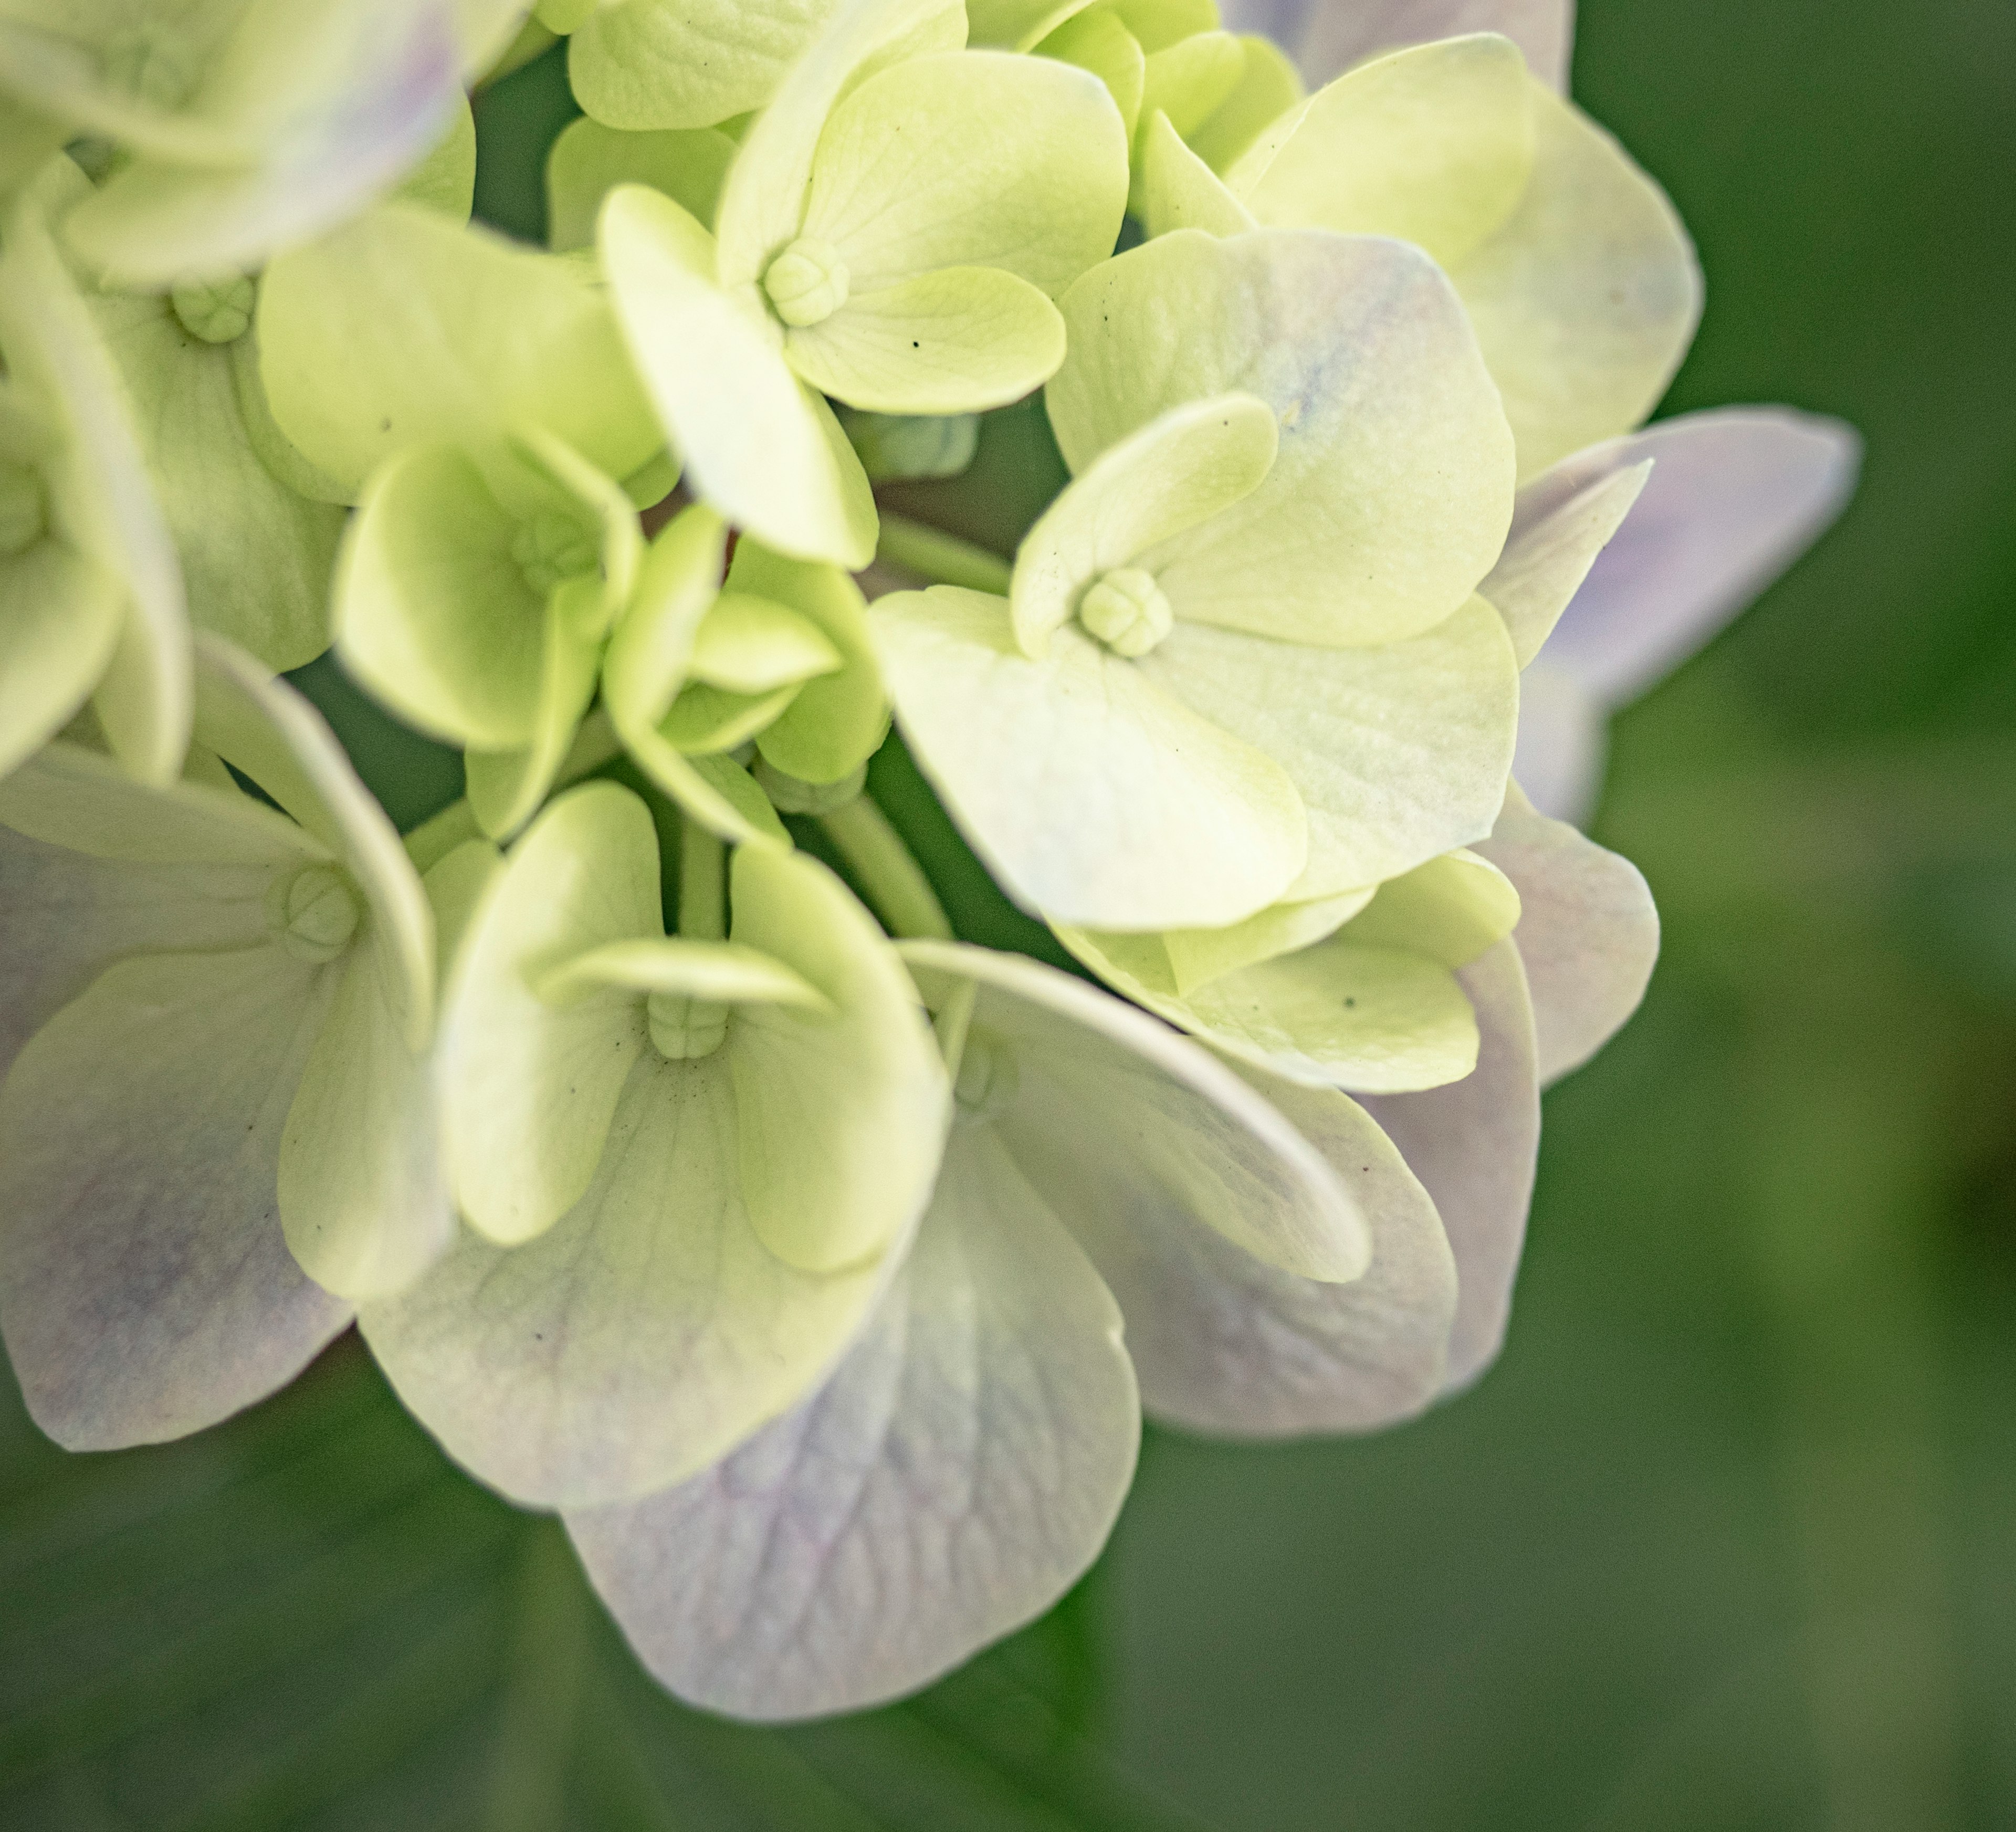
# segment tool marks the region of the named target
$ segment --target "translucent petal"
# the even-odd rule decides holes
[[[275,419],[306,457],[355,493],[384,459],[412,445],[440,440],[495,445],[508,427],[527,423],[553,434],[610,477],[625,477],[661,448],[664,440],[632,371],[605,290],[583,263],[527,250],[477,225],[464,226],[412,205],[387,205],[272,263],[262,279],[257,324],[261,371]],[[340,365],[328,361],[331,349],[345,353]]]
[[[1530,488],[1536,493],[1652,461],[1654,468],[1641,497],[1575,596],[1546,652],[1546,663],[1574,672],[1608,704],[1623,704],[1677,665],[1789,566],[1841,510],[1855,485],[1861,448],[1858,435],[1842,423],[1779,408],[1730,408],[1683,416],[1570,459]]]
[[[1344,1182],[1371,1233],[1371,1262],[1362,1276],[1345,1283],[1302,1277],[1246,1253],[1147,1186],[1136,1185],[1111,1206],[1084,1204],[1078,1211],[1078,1233],[1120,1303],[1146,1410],[1154,1417],[1191,1431],[1247,1439],[1377,1429],[1418,1413],[1439,1391],[1457,1290],[1455,1264],[1433,1204],[1392,1145],[1361,1107],[1340,1092],[1305,1088],[1249,1071],[1249,1078],[1323,1155]]]
[[[1517,43],[1532,73],[1557,92],[1567,90],[1575,12],[1574,0],[1361,0],[1348,7],[1327,3],[1327,0],[1224,0],[1225,23],[1234,30],[1262,31],[1290,50],[1309,84],[1319,85],[1376,54],[1399,47],[1479,32],[1501,33]]]
[[[1535,157],[1531,86],[1518,49],[1502,36],[1481,34],[1415,47],[1363,65],[1326,87],[1265,131],[1227,175],[1227,182],[1256,217],[1265,222],[1395,237],[1418,244],[1445,268],[1463,259],[1507,220],[1526,189]]]
[[[1269,402],[1282,427],[1278,457],[1265,483],[1237,506],[1169,545],[1152,565],[1177,614],[1295,641],[1347,644],[1393,641],[1427,628],[1458,608],[1498,555],[1511,513],[1513,452],[1502,409],[1449,283],[1419,251],[1384,240],[1276,229],[1218,240],[1194,231],[1166,235],[1102,265],[1076,284],[1064,301],[1071,353],[1046,392],[1051,422],[1073,471],[1169,406],[1239,389]]]
[[[1194,713],[1156,685],[1142,664],[1122,658],[1070,625],[1057,631],[1043,658],[1031,660],[1014,645],[1006,600],[941,586],[878,599],[870,617],[900,722],[922,768],[974,847],[1016,902],[1064,922],[1117,929],[1213,925],[1237,921],[1279,898],[1305,864],[1305,818],[1288,775],[1265,754]]]
[[[629,133],[585,117],[571,124],[556,139],[546,162],[549,240],[556,252],[588,247],[594,244],[597,217],[603,196],[618,184],[636,182],[663,191],[703,226],[712,222],[725,175],[736,149],[735,142],[714,128]]]
[[[641,186],[625,185],[610,193],[600,218],[599,245],[619,314],[653,400],[686,462],[696,492],[725,516],[783,552],[854,567],[866,564],[873,552],[877,518],[866,477],[829,412],[795,376],[783,358],[779,334],[755,300],[725,291],[717,283],[713,239],[670,199]],[[692,362],[694,349],[707,350],[707,362]]]
[[[1690,344],[1701,310],[1701,279],[1691,244],[1669,200],[1605,131],[1536,83],[1533,87],[1535,152],[1532,178],[1516,211],[1496,233],[1451,268],[1517,438],[1521,477],[1534,477],[1572,452],[1636,426],[1659,400]]]
[[[1145,129],[1141,139],[1139,215],[1151,239],[1190,228],[1219,237],[1241,234],[1257,225],[1250,211],[1195,152],[1186,145],[1165,115],[1157,114]]]
[[[1073,65],[992,51],[910,59],[864,81],[835,110],[819,141],[801,233],[830,243],[846,265],[857,297],[943,267],[1003,268],[1057,297],[1082,273],[1111,254],[1125,206],[1127,148],[1125,127],[1102,82]]]
[[[860,409],[902,414],[944,414],[981,411],[1019,400],[1045,382],[1064,359],[1066,333],[1056,308],[1038,288],[1010,273],[982,267],[952,267],[920,275],[869,293],[855,293],[838,311],[814,326],[786,333],[785,353],[794,370],[814,387]]]
[[[0,776],[4,776],[59,732],[88,698],[109,661],[124,619],[124,593],[116,578],[56,540],[44,538],[22,553],[0,560]]]
[[[1179,621],[1168,639],[1136,665],[1165,695],[1272,758],[1294,783],[1309,819],[1309,859],[1291,893],[1295,901],[1329,895],[1396,876],[1489,832],[1512,759],[1520,678],[1502,621],[1481,598],[1413,640],[1367,650],[1313,649]]]
[[[592,1579],[648,1667],[680,1697],[739,1717],[776,1721],[866,1706],[918,1687],[1053,1603],[1093,1560],[1110,1530],[1133,1472],[1139,1414],[1118,1312],[1086,1258],[985,1127],[957,1132],[914,1248],[865,1333],[818,1393],[716,1466],[675,1488],[622,1507],[571,1513],[567,1527]]]
[[[1251,494],[1264,480],[1276,459],[1279,437],[1273,409],[1252,395],[1233,393],[1175,407],[1104,452],[1070,483],[1030,530],[1017,549],[1010,594],[1015,637],[1026,654],[1041,657],[1053,632],[1071,618],[1085,589],[1110,570],[1134,566],[1147,551],[1189,531]]]
[[[1366,1222],[1330,1166],[1276,1110],[1208,1053],[1150,1017],[1075,978],[1024,957],[951,943],[907,941],[899,945],[927,997],[941,1000],[950,984],[972,979],[978,988],[967,1043],[1008,1059],[1007,1097],[985,1115],[1059,1218],[1077,1233],[1098,1212],[1153,1197],[1267,1262],[1303,1276],[1342,1281],[1362,1274],[1370,1249]]]
[[[789,69],[837,9],[833,0],[607,0],[574,32],[568,49],[569,76],[574,95],[591,117],[617,128],[704,128],[764,106]]]
[[[349,1320],[348,1308],[311,1283],[290,1256],[275,1215],[276,1165],[284,1120],[333,984],[327,970],[309,968],[275,947],[142,957],[114,965],[35,1035],[0,1090],[0,1208],[8,1217],[8,1253],[0,1261],[0,1326],[30,1410],[44,1431],[70,1449],[105,1449],[173,1438],[213,1423],[283,1385]]]
[[[1520,491],[1505,551],[1479,591],[1504,617],[1521,668],[1533,660],[1602,551],[1634,506],[1653,469],[1652,462],[1586,467],[1575,459],[1553,467]],[[1619,441],[1602,450],[1618,451],[1632,442]]]
[[[1532,995],[1539,1079],[1545,1086],[1582,1064],[1621,1028],[1640,1003],[1657,959],[1660,933],[1658,916],[1643,878],[1629,861],[1588,840],[1571,827],[1536,813],[1514,785],[1492,835],[1480,848],[1519,887],[1523,907],[1515,936]]]
[[[1544,656],[1528,666],[1521,678],[1519,721],[1513,773],[1542,812],[1571,823],[1585,822],[1594,810],[1600,794],[1607,749],[1607,714],[1604,709],[1577,675],[1565,668],[1556,668]]]
[[[1405,949],[1452,968],[1466,966],[1513,932],[1522,917],[1520,895],[1511,879],[1488,858],[1472,851],[1458,849],[1380,885],[1373,898],[1342,930],[1343,938],[1366,946]],[[1505,825],[1503,813],[1494,833]]]
[[[1459,1283],[1457,1311],[1450,1334],[1444,1391],[1467,1387],[1494,1360],[1503,1338],[1532,1194],[1540,1120],[1532,1007],[1516,945],[1508,940],[1458,975],[1478,1017],[1481,1044],[1477,1070],[1463,1081],[1422,1092],[1367,1099],[1365,1107],[1396,1146],[1434,1200],[1455,1257]]]

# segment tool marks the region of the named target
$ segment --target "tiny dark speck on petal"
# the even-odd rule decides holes
[[[1344,1000],[1345,1006],[1348,1008],[1355,1008],[1355,997],[1348,997]]]
[[[392,429],[392,421],[389,417],[381,420],[381,431],[388,432]]]
[[[919,344],[916,340],[913,340],[913,348],[917,348],[920,347]]]

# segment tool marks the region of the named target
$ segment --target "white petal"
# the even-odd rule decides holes
[[[1088,1566],[1104,1541],[1132,1477],[1138,1433],[1138,1399],[1116,1308],[1089,1262],[985,1125],[956,1130],[915,1247],[867,1330],[816,1395],[703,1475],[635,1504],[569,1514],[568,1527],[591,1578],[651,1672],[683,1698],[740,1717],[772,1721],[862,1708],[915,1689],[1050,1605]]]
[[[1635,505],[1653,468],[1650,459],[1590,466],[1580,454],[1545,473],[1519,491],[1504,550],[1478,591],[1504,617],[1521,668],[1531,664],[1603,551]],[[1633,441],[1602,447],[1621,461]]]
[[[1499,32],[1518,43],[1530,69],[1557,92],[1568,88],[1575,0],[1226,0],[1220,9],[1228,30],[1262,32],[1290,50],[1309,85],[1319,86],[1370,56],[1399,47],[1476,32]]]
[[[290,1257],[277,1218],[277,1161],[283,1122],[333,988],[333,977],[270,947],[214,953],[142,956],[113,966],[39,1032],[16,1060],[0,1093],[0,1214],[6,1218],[0,1270],[0,1322],[31,1411],[45,1432],[73,1450],[164,1441],[213,1423],[283,1385],[348,1321],[348,1308],[311,1283]]]
[[[1546,663],[1578,675],[1605,705],[1619,706],[1634,698],[1697,650],[1794,562],[1839,513],[1855,488],[1861,446],[1857,434],[1841,423],[1773,408],[1730,408],[1682,417],[1575,455],[1557,470],[1589,475],[1651,459],[1654,469],[1641,495],[1575,595],[1543,653]]]
[[[1531,664],[1521,677],[1518,725],[1513,766],[1514,776],[1539,809],[1553,818],[1576,824],[1585,823],[1597,804],[1608,747],[1606,711],[1578,678],[1566,669],[1554,667],[1545,656]]]
[[[1478,1017],[1481,1042],[1478,1068],[1465,1080],[1424,1092],[1368,1099],[1363,1103],[1433,1198],[1456,1259],[1460,1295],[1450,1336],[1445,1391],[1468,1385],[1494,1360],[1503,1340],[1532,1190],[1540,1119],[1533,1017],[1525,974],[1514,941],[1503,942],[1458,975]]]

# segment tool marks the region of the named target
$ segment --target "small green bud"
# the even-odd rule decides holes
[[[976,414],[942,416],[904,416],[844,409],[840,414],[841,423],[871,482],[913,479],[941,479],[959,476],[970,467],[977,451],[980,417]]]
[[[185,330],[203,342],[226,345],[242,337],[250,326],[256,297],[254,283],[249,276],[237,275],[219,280],[188,282],[176,286],[170,295],[173,310]]]
[[[852,802],[859,796],[865,782],[865,766],[859,766],[833,783],[820,783],[808,781],[776,768],[765,760],[758,760],[753,774],[773,805],[782,814],[815,817],[830,813]]]
[[[955,1085],[955,1099],[959,1118],[971,1123],[995,1118],[1011,1103],[1019,1087],[1019,1067],[1011,1047],[986,1031],[974,1028],[967,1035]]]
[[[1088,588],[1079,603],[1078,616],[1083,626],[1115,653],[1125,657],[1137,657],[1149,653],[1170,632],[1175,618],[1168,602],[1152,575],[1138,568],[1124,567],[1106,573]]]
[[[274,882],[266,897],[266,912],[270,929],[292,956],[312,964],[322,964],[340,956],[355,937],[363,916],[361,900],[347,874],[335,865],[315,862]]]
[[[533,590],[543,595],[565,580],[596,570],[601,552],[596,532],[577,516],[560,511],[546,511],[520,527],[513,542],[512,554]]]
[[[148,20],[115,32],[106,42],[103,55],[104,77],[109,85],[158,109],[168,111],[181,106],[192,89],[195,74],[184,46],[176,44],[171,28],[163,23]]]
[[[763,277],[763,286],[779,318],[788,326],[801,329],[818,324],[841,308],[849,297],[849,272],[834,247],[815,238],[801,238],[793,242],[770,264]]]
[[[661,992],[651,993],[647,1002],[647,1018],[651,1040],[661,1056],[672,1060],[697,1060],[711,1055],[725,1041],[730,1009],[723,1004],[682,994]]]
[[[12,557],[27,551],[41,538],[48,526],[46,486],[39,472],[29,466],[0,460],[0,557]]]

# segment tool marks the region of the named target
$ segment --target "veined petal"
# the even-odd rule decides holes
[[[1731,408],[1681,417],[1568,459],[1530,488],[1537,492],[1652,461],[1651,475],[1629,517],[1592,567],[1546,651],[1546,663],[1574,673],[1607,705],[1622,705],[1684,660],[1781,573],[1838,514],[1854,488],[1861,448],[1858,435],[1842,423],[1777,408]]]
[[[755,301],[724,290],[717,279],[714,240],[670,199],[639,185],[622,185],[608,196],[600,218],[599,245],[618,312],[646,385],[703,499],[779,551],[857,568],[873,557],[877,522],[866,477],[827,409],[794,376],[783,355],[780,334]],[[707,362],[692,361],[695,349],[707,351]]]
[[[1140,216],[1151,239],[1190,228],[1220,237],[1243,233],[1258,225],[1251,211],[1176,132],[1166,116],[1157,112],[1141,134]]]
[[[1542,657],[1528,666],[1521,677],[1518,725],[1513,773],[1538,808],[1553,817],[1573,823],[1585,822],[1595,808],[1600,790],[1607,748],[1607,711],[1575,674]]]
[[[1175,407],[1103,452],[1070,484],[1038,520],[1017,549],[1010,594],[1015,637],[1026,654],[1042,656],[1052,633],[1075,615],[1080,595],[1105,571],[1134,565],[1147,551],[1176,538],[1246,497],[1262,484],[1276,459],[1279,432],[1272,407],[1255,396],[1236,392]]]
[[[1558,93],[1568,89],[1575,0],[1363,0],[1347,8],[1319,0],[1226,0],[1222,9],[1228,27],[1264,32],[1294,55],[1305,79],[1312,85],[1323,84],[1374,55],[1400,47],[1480,32],[1501,33],[1517,43],[1533,74]]]
[[[355,495],[384,459],[412,445],[438,441],[495,445],[509,428],[531,424],[556,437],[610,477],[625,477],[657,453],[664,441],[630,363],[605,290],[583,263],[520,247],[481,226],[460,225],[415,205],[384,205],[271,265],[261,281],[257,322],[261,373],[275,419],[304,455]],[[345,353],[340,365],[328,361],[332,349]]]
[[[1097,1211],[1152,1197],[1175,1207],[1250,1254],[1301,1276],[1345,1281],[1363,1273],[1370,1249],[1364,1219],[1330,1165],[1277,1111],[1206,1050],[1120,1001],[1028,958],[949,942],[905,941],[898,948],[931,999],[963,978],[977,983],[966,1052],[992,1058],[985,1097],[970,1117],[988,1119],[1060,1219],[1077,1233]],[[971,1063],[962,1062],[962,1086],[972,1080]]]
[[[713,221],[722,185],[736,149],[736,142],[715,128],[631,133],[585,117],[571,123],[556,139],[547,158],[546,178],[549,243],[556,252],[593,247],[600,203],[608,192],[623,183],[641,183],[666,193],[703,226]],[[643,0],[653,13],[671,13],[658,0]],[[603,20],[628,8],[604,8],[596,17]]]
[[[1301,1276],[1247,1253],[1145,1186],[1132,1186],[1113,1206],[1084,1205],[1078,1234],[1119,1301],[1147,1413],[1184,1429],[1245,1439],[1378,1429],[1416,1414],[1433,1399],[1442,1384],[1449,1331],[1457,1300],[1456,1265],[1433,1203],[1392,1144],[1362,1108],[1344,1095],[1242,1071],[1327,1161],[1349,1191],[1371,1234],[1371,1261],[1361,1277],[1342,1283]]]
[[[797,374],[823,392],[867,411],[919,415],[977,412],[1017,401],[1046,381],[1064,358],[1065,331],[1056,308],[1039,289],[1010,273],[982,266],[947,267],[904,279],[873,292],[853,293],[842,308],[815,326],[786,333],[785,356]]]
[[[1511,512],[1513,455],[1503,414],[1453,291],[1426,256],[1399,243],[1304,230],[1265,230],[1219,240],[1193,231],[1168,234],[1099,266],[1076,284],[1063,302],[1071,349],[1045,397],[1063,453],[1074,471],[1170,406],[1240,390],[1267,401],[1280,425],[1279,455],[1264,484],[1235,506],[1170,543],[1149,563],[1179,616],[1298,642],[1351,645],[1396,641],[1431,627],[1459,607],[1499,554]]]
[[[1460,1296],[1449,1338],[1445,1392],[1470,1385],[1495,1358],[1503,1339],[1531,1199],[1539,1131],[1539,1107],[1532,1006],[1515,943],[1507,940],[1457,976],[1478,1016],[1481,1041],[1478,1068],[1462,1081],[1423,1092],[1367,1099],[1366,1109],[1395,1144],[1434,1201],[1456,1258]]]
[[[770,99],[792,65],[839,8],[836,0],[604,0],[572,34],[568,49],[569,77],[574,95],[590,117],[613,128],[630,129],[701,129],[760,107]]]
[[[124,619],[125,592],[116,577],[56,540],[45,538],[19,555],[0,559],[0,778],[14,769],[59,732],[88,698],[110,661]]]
[[[1384,880],[1489,833],[1512,760],[1520,680],[1503,624],[1482,599],[1474,599],[1458,614],[1411,641],[1364,650],[1315,649],[1183,622],[1137,666],[1164,693],[1271,758],[1293,780],[1310,823],[1309,861],[1291,894],[1301,901]]]
[[[1588,462],[1593,454],[1582,454],[1551,469],[1520,491],[1505,550],[1479,590],[1505,619],[1521,668],[1532,662],[1599,556],[1636,504],[1654,467],[1651,459],[1623,460],[1634,441],[1620,441],[1597,449],[1613,461]]]
[[[1461,259],[1507,220],[1532,176],[1535,142],[1529,81],[1518,49],[1503,36],[1478,34],[1415,47],[1377,59],[1337,79],[1265,130],[1227,175],[1227,184],[1261,221],[1395,237],[1418,244],[1444,268]]]
[[[1111,251],[1125,212],[1128,151],[1125,128],[1106,87],[1090,73],[1057,61],[992,51],[910,58],[863,81],[834,111],[819,139],[801,233],[831,244],[847,267],[857,297],[947,267],[1004,269],[1054,297]]]
[[[1636,426],[1660,399],[1691,341],[1701,308],[1701,279],[1692,246],[1669,200],[1605,131],[1536,83],[1532,88],[1536,150],[1532,179],[1516,210],[1496,233],[1450,268],[1517,438],[1521,478],[1534,477],[1570,453]]]
[[[1006,600],[952,587],[881,598],[869,614],[899,719],[923,769],[971,842],[1018,903],[1065,923],[1119,929],[1214,925],[1239,920],[1277,899],[1301,872],[1307,856],[1305,818],[1288,774],[1264,752],[1186,707],[1136,662],[1119,657],[1071,625],[1058,629],[1040,660],[1015,646]]]
[[[275,1215],[277,1163],[283,1121],[333,987],[326,971],[307,966],[276,947],[139,957],[113,966],[40,1031],[20,1055],[0,1092],[0,1209],[7,1217],[7,1252],[0,1260],[0,1325],[31,1412],[46,1433],[70,1449],[105,1449],[171,1438],[213,1423],[283,1385],[349,1320],[348,1308],[313,1284],[290,1258]]]
[[[851,1272],[815,1276],[796,1270],[769,1253],[751,1227],[741,1199],[736,1099],[724,1051],[694,1061],[669,1062],[648,1050],[631,1064],[607,1126],[592,1184],[539,1239],[502,1250],[470,1234],[407,1295],[365,1306],[359,1323],[400,1396],[460,1462],[523,1504],[578,1507],[645,1495],[703,1470],[802,1398],[844,1352],[889,1276],[879,1262]]]
[[[674,1488],[621,1507],[570,1513],[567,1528],[593,1582],[652,1672],[683,1698],[740,1717],[772,1722],[863,1707],[914,1690],[1053,1603],[1097,1555],[1132,1479],[1138,1436],[1139,1404],[1117,1309],[1096,1272],[988,1128],[956,1132],[914,1247],[864,1334],[817,1393],[717,1465]]]
[[[1642,999],[1658,956],[1660,930],[1658,913],[1643,878],[1630,862],[1583,837],[1573,827],[1536,813],[1514,784],[1492,835],[1479,847],[1518,886],[1523,908],[1514,936],[1527,975],[1533,1010],[1539,1077],[1544,1086],[1582,1065],[1619,1030]]]

